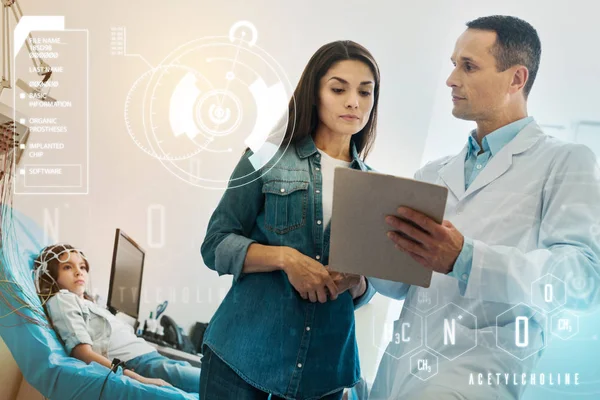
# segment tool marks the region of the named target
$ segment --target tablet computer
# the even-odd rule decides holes
[[[448,192],[446,187],[396,176],[337,167],[334,174],[334,189],[332,209],[329,266],[334,271],[350,273],[390,280],[423,287],[430,287],[432,271],[424,267],[400,250],[395,248],[395,244],[386,235],[393,228],[385,222],[386,215],[397,215],[398,207],[405,206],[425,214],[441,225],[443,219]]]

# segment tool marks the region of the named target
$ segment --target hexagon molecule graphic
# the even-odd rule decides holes
[[[551,316],[550,325],[550,329],[552,334],[560,338],[560,339],[567,340],[575,336],[579,331],[579,316],[574,314],[567,310],[564,309],[559,311]]]
[[[535,306],[539,308],[544,312],[551,312],[566,304],[566,286],[564,281],[551,274],[546,274],[532,282],[531,287],[531,303]]]
[[[547,317],[535,309],[523,303],[519,303],[496,317],[496,341],[497,347],[516,358],[522,361],[531,356],[537,353],[546,346],[546,342],[543,338],[542,332],[546,332]]]
[[[402,358],[413,352],[422,346],[423,342],[423,328],[422,317],[408,309],[404,309],[402,313],[402,318],[392,322],[387,322],[383,325],[374,323],[373,328],[373,335],[374,345],[396,359]],[[385,349],[381,347],[379,343],[386,345]],[[378,340],[383,337],[383,340]]]
[[[410,359],[410,368],[411,374],[423,381],[425,381],[434,376],[438,373],[438,357],[434,354],[424,349],[414,354]]]
[[[430,349],[449,360],[454,360],[477,346],[477,317],[454,303],[450,303],[433,312],[426,317],[425,326],[426,346]]]
[[[410,308],[418,312],[424,313],[428,312],[434,308],[438,305],[438,290],[434,288],[430,288],[426,289],[422,288],[417,288],[417,299],[416,304],[412,304],[405,307]]]

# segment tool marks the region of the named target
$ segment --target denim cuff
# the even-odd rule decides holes
[[[233,275],[234,282],[241,278],[243,275],[242,271],[248,248],[251,244],[256,242],[256,241],[237,234],[231,233],[222,240],[217,247],[215,253],[215,268],[219,275],[219,276],[229,274]]]

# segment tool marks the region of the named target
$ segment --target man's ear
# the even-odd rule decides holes
[[[510,87],[511,93],[515,93],[524,88],[529,78],[529,72],[527,67],[520,65],[513,67],[514,71],[512,81]]]

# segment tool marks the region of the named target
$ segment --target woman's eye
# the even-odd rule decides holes
[[[465,68],[468,72],[469,71],[473,70],[473,68],[471,64],[467,63],[466,65],[465,63]]]
[[[359,93],[363,96],[370,96],[371,94],[371,92],[367,91],[362,91]]]
[[[335,93],[341,93],[345,90],[344,89],[336,88],[332,88],[332,91]]]

